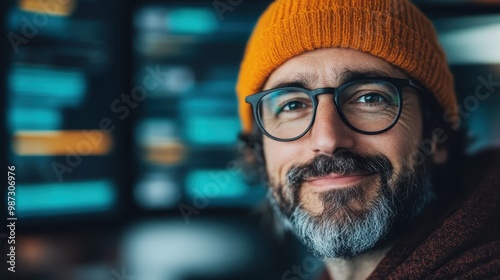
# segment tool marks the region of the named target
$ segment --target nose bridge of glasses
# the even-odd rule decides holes
[[[335,102],[335,93],[328,90],[329,91],[324,91],[316,95],[317,100],[317,104],[315,114],[315,118],[314,122],[316,123],[318,122],[331,124],[339,122],[342,122],[338,109]]]
[[[327,87],[325,88],[320,88],[310,91],[311,96],[317,100],[318,101],[319,101],[318,98],[319,95],[324,95],[328,94],[333,96],[335,98],[337,91],[339,89],[331,87]]]
[[[330,90],[326,90],[317,95],[318,103],[316,107],[315,118],[309,129],[307,138],[312,144],[313,150],[331,154],[339,147],[347,147],[352,145],[352,138],[348,128],[338,112],[338,108],[334,101],[334,93]]]

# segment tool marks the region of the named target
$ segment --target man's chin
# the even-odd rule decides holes
[[[339,189],[333,188],[319,192],[310,190],[309,188],[302,188],[299,200],[299,204],[301,208],[315,218],[329,219],[340,222],[347,221],[360,218],[369,211],[374,202],[373,201],[377,199],[377,195],[379,186],[367,185],[357,185],[345,187]]]
[[[317,257],[324,259],[337,258],[350,258],[355,257],[374,248],[378,242],[386,236],[391,223],[390,215],[384,203],[380,203],[375,209],[371,209],[364,211],[358,211],[347,206],[341,207],[335,212],[326,211],[319,216],[313,216],[306,210],[297,207],[290,218],[292,228],[296,235],[308,249],[312,253]]]
[[[302,200],[289,218],[293,230],[297,236],[315,256],[325,259],[334,258],[351,258],[357,256],[374,248],[380,240],[386,236],[391,226],[394,209],[388,194],[378,187],[372,186],[354,186],[352,187],[309,194],[309,200]],[[322,204],[322,209],[319,213],[313,208],[311,212],[310,206],[314,207],[314,203]],[[310,199],[315,196],[315,203]]]

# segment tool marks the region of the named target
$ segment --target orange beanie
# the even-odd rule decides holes
[[[446,61],[445,55],[439,44],[433,25],[413,4],[406,0],[277,0],[271,4],[260,18],[248,42],[240,70],[236,89],[239,101],[239,112],[242,123],[243,132],[247,133],[252,130],[253,116],[250,104],[244,102],[245,97],[259,91],[271,73],[289,59],[305,52],[321,48],[336,47],[349,48],[365,52],[381,58],[401,69],[433,93],[445,113],[445,120],[453,124],[457,121],[458,114],[453,78]]]

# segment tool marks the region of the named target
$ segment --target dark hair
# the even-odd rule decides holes
[[[436,187],[435,189],[438,200],[443,200],[451,198],[454,194],[458,192],[458,187],[462,185],[458,175],[466,160],[466,152],[472,141],[468,134],[468,128],[461,120],[457,125],[449,122],[445,115],[445,113],[433,95],[428,92],[424,92],[420,97],[420,101],[423,120],[423,139],[433,139],[435,133],[437,132],[441,134],[445,137],[444,142],[435,144],[440,148],[445,148],[447,151],[447,159],[445,163],[440,165],[432,164],[432,182]],[[426,154],[427,157],[433,154]]]

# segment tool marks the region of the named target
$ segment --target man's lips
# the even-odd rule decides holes
[[[376,173],[352,174],[342,174],[332,173],[326,176],[316,177],[312,177],[306,180],[305,179],[305,183],[311,186],[318,188],[339,188],[351,186],[360,181],[369,178]]]

